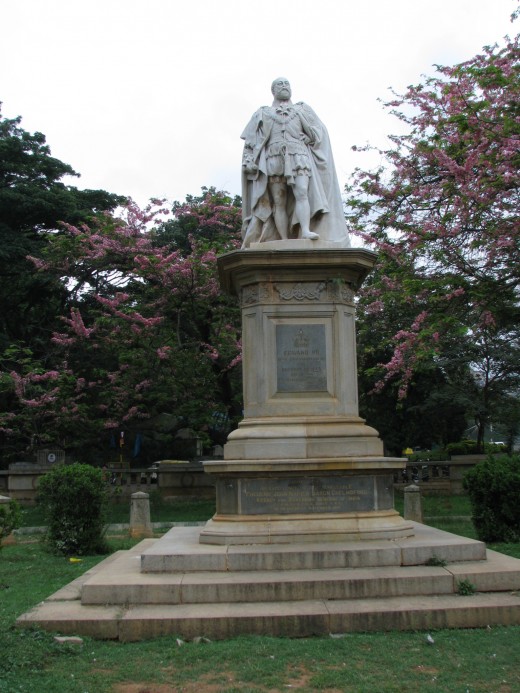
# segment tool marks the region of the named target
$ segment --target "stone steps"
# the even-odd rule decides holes
[[[158,540],[146,539],[129,551],[118,551],[18,619],[18,626],[35,625],[64,633],[133,641],[169,634],[188,639],[201,635],[215,640],[243,634],[264,634],[294,636],[362,631],[479,627],[520,623],[520,560],[484,549],[486,545],[415,523],[415,536],[405,539],[342,543],[234,546],[211,546],[197,544],[197,528],[177,528]],[[473,584],[478,593],[468,596],[458,594],[459,582],[466,580]],[[446,565],[424,565],[431,558],[448,560]],[[142,572],[144,564],[154,570]]]
[[[517,594],[503,593],[479,593],[471,596],[448,595],[436,596],[415,596],[351,600],[310,600],[294,602],[242,603],[171,605],[139,605],[127,607],[105,606],[84,606],[78,601],[46,601],[18,620],[18,625],[25,626],[35,625],[66,634],[80,634],[102,639],[118,639],[122,641],[136,641],[160,636],[171,635],[188,640],[202,635],[211,639],[223,639],[245,634],[301,637],[339,633],[452,628],[468,628],[520,624],[520,598]]]
[[[317,599],[339,600],[457,593],[460,580],[469,580],[478,591],[493,591],[499,584],[501,590],[520,588],[520,562],[490,551],[487,561],[454,563],[444,567],[430,566],[392,566],[386,567],[280,571],[234,572],[162,573],[147,574],[140,572],[138,556],[131,554],[123,555],[111,564],[110,570],[100,570],[82,584],[81,597],[82,604],[186,604],[288,601],[301,601]]]
[[[175,573],[208,571],[225,572],[349,568],[424,565],[430,558],[452,562],[485,560],[486,554],[485,543],[439,530],[413,522],[414,536],[398,539],[370,540],[273,544],[223,545],[199,544],[200,527],[173,528],[158,541],[142,551],[141,570],[145,573]]]

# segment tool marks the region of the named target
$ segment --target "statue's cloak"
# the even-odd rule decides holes
[[[308,146],[311,169],[308,194],[311,214],[310,230],[318,234],[321,240],[339,242],[348,247],[349,243],[342,200],[327,130],[312,109],[306,104],[300,102],[293,105],[298,113],[305,131],[313,134],[312,141]],[[266,146],[269,142],[273,121],[269,107],[262,107],[254,114],[241,136],[245,140],[244,153],[256,165],[257,170],[254,174],[243,171],[242,178],[242,202],[244,247],[248,247],[251,242],[260,242],[280,239],[274,223],[272,205],[269,197],[266,155]],[[299,230],[297,221],[294,215],[294,197],[292,193],[292,181],[288,178],[288,214],[290,221],[289,238],[296,238]]]

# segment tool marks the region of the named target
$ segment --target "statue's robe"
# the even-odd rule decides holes
[[[349,243],[341,195],[336,173],[328,134],[324,125],[310,107],[301,101],[292,106],[297,110],[303,132],[310,135],[311,142],[307,146],[309,154],[311,172],[308,193],[311,217],[310,230],[318,234],[321,240],[338,242],[347,247]],[[269,197],[266,153],[274,123],[272,107],[262,107],[254,114],[241,136],[244,141],[244,161],[253,162],[258,169],[253,174],[243,169],[242,182],[243,237],[244,243],[243,247],[248,247],[251,242],[261,242],[280,238],[275,226],[271,201]],[[294,214],[294,197],[292,193],[294,178],[287,176],[288,196],[287,207],[289,222],[289,238],[297,238],[299,226]]]

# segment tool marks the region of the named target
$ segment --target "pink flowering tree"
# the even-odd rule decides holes
[[[167,454],[175,429],[186,425],[199,431],[210,430],[215,413],[232,418],[238,409],[240,347],[238,310],[229,299],[220,294],[216,271],[216,255],[239,245],[240,208],[224,194],[205,189],[201,198],[192,198],[188,206],[176,205],[173,214],[157,200],[143,210],[130,202],[118,217],[107,215],[93,225],[66,226],[51,244],[45,258],[32,260],[37,270],[53,274],[67,287],[68,301],[61,319],[62,328],[50,335],[47,370],[39,363],[15,364],[9,373],[4,372],[3,383],[11,387],[19,403],[16,416],[4,417],[3,433],[23,431],[27,446],[33,439],[61,445],[87,459],[86,447],[97,454],[112,434],[116,439],[124,431],[129,442],[138,432],[148,439],[148,454]]]
[[[456,66],[437,66],[435,74],[385,104],[401,122],[403,134],[390,136],[391,147],[378,153],[385,163],[375,171],[356,170],[348,190],[349,220],[352,232],[379,253],[379,267],[365,287],[360,306],[361,321],[369,325],[380,325],[380,346],[372,351],[382,360],[368,362],[366,372],[372,380],[372,393],[393,385],[397,400],[403,402],[421,373],[436,370],[468,395],[468,411],[473,411],[481,443],[486,425],[496,416],[501,402],[517,393],[519,378],[519,307],[518,296],[520,273],[519,177],[520,173],[520,64],[518,38],[506,38],[503,45],[484,48],[482,53]],[[516,355],[516,367],[512,364],[507,351]]]

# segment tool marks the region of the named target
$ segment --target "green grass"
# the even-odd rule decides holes
[[[520,627],[433,631],[434,645],[427,644],[424,632],[351,634],[338,638],[314,638],[292,639],[264,637],[241,637],[222,642],[177,644],[175,636],[139,643],[102,642],[84,636],[82,646],[61,645],[54,642],[53,635],[37,629],[18,629],[14,627],[16,617],[103,559],[99,556],[86,556],[80,564],[47,553],[39,542],[4,547],[0,552],[0,692],[5,693],[145,693],[169,693],[184,691],[188,693],[273,693],[290,690],[306,693],[318,691],[357,693],[379,693],[432,691],[445,693],[495,691],[509,693],[520,690]],[[438,519],[429,524],[467,536],[472,534],[471,523],[435,510]],[[187,501],[185,511],[206,513],[204,519],[212,513],[212,501]],[[491,548],[520,558],[520,544],[496,544]],[[111,539],[112,549],[129,548],[135,541]],[[457,497],[452,500],[457,515],[464,515]],[[174,514],[181,520],[187,520],[179,505]],[[435,501],[445,508],[447,502],[436,497]],[[172,515],[172,506],[160,503]]]
[[[433,631],[434,645],[427,644],[424,633],[351,634],[340,638],[315,638],[293,639],[265,637],[241,637],[222,642],[178,644],[173,636],[140,643],[103,642],[84,637],[82,646],[56,644],[52,635],[37,629],[15,629],[13,624],[17,616],[96,563],[101,557],[85,557],[81,563],[72,564],[66,559],[47,554],[38,543],[6,546],[0,554],[0,690],[4,693],[44,691],[48,693],[119,693],[125,691],[125,683],[133,693],[183,691],[195,693],[235,691],[257,693],[296,690],[303,692],[320,691],[361,693],[434,691],[439,692],[520,691],[520,627]]]
[[[520,690],[520,627],[433,631],[434,645],[427,644],[424,632],[353,634],[337,638],[302,638],[241,637],[222,642],[178,645],[175,636],[139,643],[101,642],[84,637],[83,646],[61,645],[54,642],[53,635],[37,629],[18,629],[14,627],[16,617],[100,561],[101,556],[85,556],[80,564],[47,553],[40,544],[27,542],[5,547],[0,553],[0,692],[7,693],[40,691],[62,693],[132,693],[184,691],[196,693],[239,692],[262,693],[292,690],[367,693],[407,691],[463,692],[498,691],[508,692]],[[187,500],[180,503],[156,503],[182,521],[202,513],[211,514],[212,501]],[[472,533],[471,523],[452,518],[436,509],[435,526],[468,536]],[[520,558],[520,544],[497,544],[491,548]],[[128,548],[135,542],[111,538],[112,549]],[[446,501],[437,497],[431,507],[446,509]],[[452,499],[456,514],[464,515],[458,499]]]
[[[471,516],[471,507],[469,497],[465,495],[454,496],[437,494],[431,495],[422,495],[421,502],[422,502],[423,514],[425,518],[436,517],[465,516]],[[395,494],[395,507],[402,514],[404,505],[404,496],[402,491],[398,490]]]
[[[215,513],[215,500],[185,497],[164,501],[155,490],[150,493],[151,522],[202,521],[209,519]],[[468,496],[456,496],[434,495],[422,497],[423,513],[427,521],[433,517],[438,518],[454,516],[471,516],[471,508]],[[115,498],[109,505],[108,524],[129,523],[130,507],[130,498]],[[46,522],[40,506],[23,507],[22,526],[27,527],[43,526]],[[402,514],[404,505],[402,492],[396,492],[396,509]]]
[[[150,497],[150,513],[152,522],[170,522],[183,521],[188,522],[209,520],[215,512],[215,499],[183,498],[176,498],[170,501],[163,501],[157,492],[151,492]],[[107,521],[109,524],[128,523],[130,518],[130,498],[118,498],[110,503]],[[28,527],[45,526],[45,518],[41,508],[36,505],[24,507],[22,515],[22,527]]]

